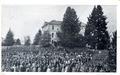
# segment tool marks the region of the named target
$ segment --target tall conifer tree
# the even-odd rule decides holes
[[[39,30],[37,34],[35,36],[33,43],[33,45],[39,45],[39,44],[41,37],[41,30]]]
[[[108,49],[110,44],[110,39],[107,29],[107,25],[106,18],[107,20],[106,16],[102,15],[104,14],[101,6],[99,5],[98,4],[96,8],[96,6],[94,7],[92,12],[88,19],[88,21],[85,32],[86,40],[87,38],[88,42],[87,44],[88,44],[92,47],[90,48],[101,49]]]
[[[85,37],[87,41],[86,44],[90,46],[90,48],[95,48],[96,41],[95,36],[96,26],[95,28],[96,21],[95,23],[96,19],[95,21],[96,17],[95,14],[96,16],[96,11],[97,9],[95,5],[92,11],[91,15],[89,15],[87,24],[85,30]]]
[[[116,52],[117,48],[117,32],[116,30],[113,34],[112,43],[111,41],[112,47],[113,48],[109,50],[109,63],[110,71],[115,72],[116,72],[116,65],[117,61],[116,58],[117,60],[116,54],[117,56],[117,50]]]
[[[97,32],[96,36],[97,34],[96,40],[97,38],[97,45],[96,43],[97,49],[108,49],[110,45],[110,38],[109,34],[107,30],[107,25],[106,18],[107,20],[106,16],[102,15],[104,14],[101,6],[99,5],[97,5],[97,9],[96,20],[96,25],[95,23],[96,27],[96,34]]]
[[[69,47],[75,47],[75,39],[77,38],[80,31],[80,24],[78,20],[78,18],[76,14],[76,12],[73,8],[69,7],[68,6],[64,15],[63,22],[61,26],[61,31],[63,32],[58,33],[58,36],[62,45],[62,46]]]
[[[13,33],[9,28],[9,30],[6,36],[5,41],[5,46],[12,46],[14,43],[14,37]]]

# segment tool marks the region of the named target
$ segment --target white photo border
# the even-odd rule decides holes
[[[117,72],[113,73],[109,72],[111,73],[104,72],[100,73],[102,72],[97,73],[99,72],[74,72],[76,73],[70,72],[72,73],[68,72],[67,73],[65,72],[54,72],[56,73],[48,72],[43,72],[45,73],[39,72],[1,72],[0,74],[3,75],[44,75],[42,74],[49,75],[62,75],[60,74],[64,75],[68,75],[66,74],[73,75],[80,75],[78,74],[84,75],[88,75],[86,74],[93,75],[120,75],[120,63],[119,65],[120,59],[120,45],[119,47],[120,43],[120,0],[1,0],[0,5],[0,16],[2,15],[1,12],[1,8],[2,10],[1,6],[4,5],[99,5],[97,4],[104,5],[116,5],[117,7],[117,17],[116,15],[117,19]],[[1,28],[1,16],[0,18],[0,30]],[[1,36],[1,29],[0,31],[0,38]],[[0,52],[0,59],[1,57],[1,51]],[[0,41],[1,43],[1,38]],[[0,48],[1,49],[1,45]],[[0,60],[1,62],[1,58]],[[1,67],[0,68],[1,71]],[[1,63],[0,65],[1,66]]]

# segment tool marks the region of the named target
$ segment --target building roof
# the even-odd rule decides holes
[[[41,27],[43,28],[48,25],[61,25],[62,23],[62,21],[53,20],[49,22],[45,22],[43,26]]]

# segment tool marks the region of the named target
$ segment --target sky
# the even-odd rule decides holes
[[[78,17],[81,22],[87,23],[87,16],[88,18],[90,14],[94,6],[95,5],[3,5],[2,8],[2,24],[1,29],[2,27],[1,35],[4,39],[6,35],[9,29],[9,28],[13,31],[15,40],[16,38],[20,38],[22,42],[23,40],[24,42],[24,37],[26,36],[30,36],[30,37],[32,41],[35,35],[38,31],[40,28],[41,30],[41,25],[42,27],[45,21],[47,21],[48,22],[52,20],[57,20],[62,21],[64,13],[65,13],[67,7],[69,6],[75,9],[76,12]],[[114,5],[102,5],[103,10],[104,14],[107,18],[107,20],[105,20],[109,23],[107,25],[109,33],[113,32],[117,29],[116,26],[117,26],[116,19],[117,14],[116,11],[116,6]]]

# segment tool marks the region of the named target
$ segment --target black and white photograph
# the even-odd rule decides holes
[[[4,72],[86,72],[116,72],[117,70],[117,16],[117,6],[115,5],[2,5],[1,8],[1,14],[2,12],[1,19],[1,71]]]

